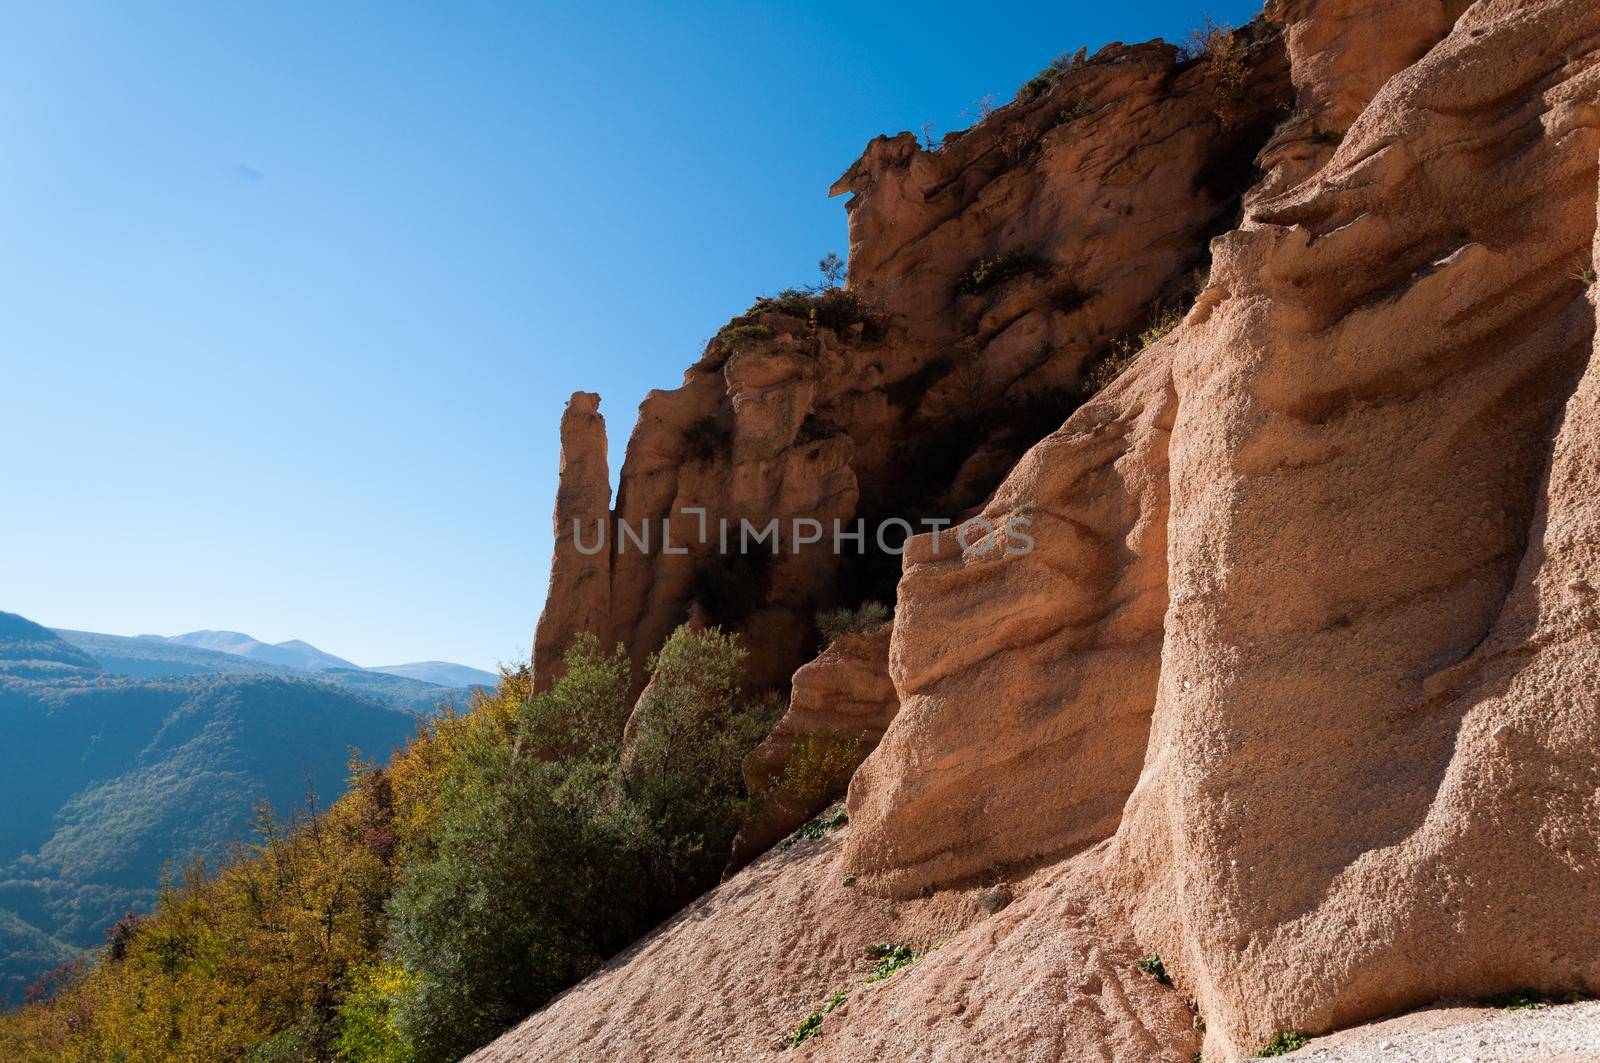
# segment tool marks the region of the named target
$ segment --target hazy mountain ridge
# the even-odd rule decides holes
[[[164,638],[169,643],[206,649],[250,658],[307,671],[335,668],[357,669],[361,666],[322,650],[302,640],[295,639],[275,644],[265,643],[241,632],[201,630]],[[140,637],[152,641],[164,637],[144,635]]]
[[[364,669],[354,665],[309,670],[245,655],[193,645],[159,636],[128,637],[57,628],[53,634],[92,658],[109,673],[125,676],[153,678],[193,675],[271,675],[314,679],[381,700],[413,712],[430,712],[443,703],[465,708],[471,694],[470,683],[446,684],[380,669]],[[420,666],[393,666],[427,672],[429,665],[438,665],[443,669],[486,675],[464,666],[428,661]],[[478,683],[492,687],[493,677]]]
[[[498,681],[498,676],[483,670],[449,662],[435,661],[425,661],[396,665],[376,666],[366,671],[384,673],[448,687],[469,687],[475,685],[493,687]]]

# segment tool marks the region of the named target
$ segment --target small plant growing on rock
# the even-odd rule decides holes
[[[988,93],[973,102],[970,108],[962,115],[975,118],[976,122],[980,124],[988,119],[996,109],[996,99],[993,93]]]
[[[1272,1057],[1286,1055],[1310,1044],[1312,1039],[1309,1035],[1301,1031],[1286,1031],[1276,1034],[1268,1044],[1256,1054],[1256,1058]]]
[[[1247,45],[1235,34],[1230,24],[1217,22],[1207,16],[1199,27],[1192,30],[1179,52],[1183,59],[1198,62],[1204,67],[1208,75],[1227,91],[1233,93],[1241,92],[1248,86],[1249,74]]]
[[[797,1028],[791,1040],[791,1047],[796,1047],[818,1033],[822,1024],[823,1018],[821,1012],[813,1012],[802,1021]]]
[[[1007,907],[1014,901],[1014,895],[1009,886],[1003,884],[983,890],[978,896],[977,901],[978,907],[987,915],[993,915]]]
[[[821,1009],[808,1015],[799,1025],[791,1039],[790,1047],[795,1047],[819,1033],[825,1016],[844,1003],[848,995],[847,991],[841,990],[832,995]]]
[[[1139,970],[1153,978],[1158,983],[1164,985],[1171,985],[1171,979],[1165,969],[1162,961],[1158,955],[1152,954],[1135,961]]]
[[[1029,102],[1044,94],[1066,73],[1087,63],[1087,49],[1080,48],[1076,53],[1063,53],[1020,88],[1015,98],[1020,102]]]
[[[862,324],[869,333],[874,330],[876,324],[867,307],[856,294],[841,287],[825,287],[816,290],[786,289],[773,296],[761,296],[742,317],[746,317],[765,312],[778,312],[800,318],[814,328],[828,328],[841,333],[857,324]]]
[[[871,976],[867,979],[869,983],[887,979],[899,970],[916,962],[922,954],[914,952],[908,945],[889,943],[881,943],[869,947],[869,953],[876,959]]]
[[[740,348],[772,338],[774,334],[771,328],[760,324],[739,324],[724,328],[717,337],[724,346],[732,348]]]
[[[825,812],[806,822],[779,846],[779,851],[786,851],[799,841],[819,839],[831,831],[848,823],[848,814],[841,809],[832,814]]]
[[[958,280],[957,287],[960,294],[973,295],[982,294],[1014,279],[1026,275],[1039,275],[1049,272],[1051,262],[1039,255],[1025,250],[1014,250],[994,258],[981,258],[972,263]]]
[[[819,260],[818,267],[823,279],[823,289],[828,290],[837,289],[846,274],[846,264],[837,253],[831,251]]]
[[[871,634],[879,631],[892,619],[891,611],[881,603],[869,601],[855,609],[843,608],[817,613],[816,618],[817,626],[824,638],[830,642],[851,634]]]
[[[1056,124],[1060,125],[1070,123],[1093,113],[1094,109],[1089,96],[1080,94],[1069,107],[1059,112],[1056,118]]]
[[[1487,1002],[1490,1006],[1512,1010],[1535,1010],[1545,1006],[1544,997],[1539,991],[1531,988],[1523,987],[1490,997]]]

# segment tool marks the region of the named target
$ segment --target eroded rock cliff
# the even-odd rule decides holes
[[[683,1043],[666,1022],[650,1022],[652,955],[763,926],[760,902],[827,879],[887,906],[942,904],[948,945],[827,1017],[805,1051],[817,1059],[1188,1059],[1195,1046],[1186,1000],[1203,1019],[1205,1059],[1238,1059],[1285,1030],[1329,1031],[1445,997],[1480,997],[1518,987],[1600,993],[1600,412],[1596,214],[1600,193],[1600,9],[1587,0],[1284,0],[1198,61],[1146,44],[1064,64],[970,132],[930,152],[908,135],[878,139],[835,187],[853,193],[850,296],[862,319],[839,330],[767,306],[717,340],[681,390],[646,401],[618,509],[659,515],[697,504],[716,510],[1028,518],[1034,550],[967,552],[950,536],[913,539],[900,572],[886,662],[897,708],[850,784],[844,841],[759,863],[707,899],[708,908],[535,1017],[494,1051],[560,1043],[569,1058],[596,1058],[622,1000],[640,1031],[688,1058],[715,1058],[733,1039]],[[812,650],[811,610],[868,596],[875,569],[784,557],[744,621],[774,679]],[[615,555],[605,631],[645,642],[695,599],[692,561]],[[958,439],[936,489],[897,496],[896,470],[966,412],[1063,392],[1062,423],[1036,442],[985,421]],[[782,968],[694,1002],[705,1030],[778,1023],[747,998],[796,992]],[[1147,344],[1115,344],[1173,306],[1196,269],[1203,275],[1181,326]],[[709,415],[729,433],[700,467],[683,461],[683,429]],[[827,940],[863,946],[894,927],[844,919]],[[1171,990],[1129,971],[1138,956],[1160,956]],[[980,922],[966,907],[999,889],[1012,904]],[[993,289],[966,278],[1022,249]],[[1133,356],[1112,384],[1096,391],[1083,376]]]
[[[648,395],[628,446],[604,559],[609,581],[559,550],[535,662],[554,661],[577,630],[628,646],[639,666],[698,601],[712,620],[746,632],[753,685],[780,686],[818,648],[812,617],[817,610],[872,599],[891,602],[901,563],[872,533],[889,518],[955,520],[982,503],[1025,451],[1083,402],[1085,371],[1192,294],[1211,238],[1235,225],[1241,198],[1256,178],[1255,153],[1289,112],[1292,94],[1281,32],[1264,22],[1239,33],[1224,64],[1184,57],[1168,44],[1118,46],[1064,63],[978,126],[929,151],[911,133],[876,140],[833,188],[851,199],[849,289],[765,298],[718,333],[677,390]],[[569,539],[572,516],[590,517],[600,491],[589,464],[574,461],[562,483],[574,502],[556,515]],[[775,558],[769,540],[731,557],[721,547],[720,522],[764,528],[776,518],[783,538]],[[858,519],[868,528],[864,552],[832,549],[834,521],[849,530]],[[795,519],[819,521],[825,542],[795,547],[789,534]],[[667,520],[673,529],[670,553],[660,534]]]

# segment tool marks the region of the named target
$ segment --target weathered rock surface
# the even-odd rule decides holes
[[[952,534],[915,539],[900,586],[891,666],[902,709],[850,786],[849,813],[864,828],[853,832],[845,858],[850,871],[898,895],[974,876],[999,863],[1025,863],[1108,837],[1115,829],[1143,760],[1161,661],[1167,548],[1168,442],[1175,407],[1168,345],[1145,352],[1128,373],[1029,453],[982,513],[997,529],[1022,520],[1036,545],[1030,553],[964,551]]]
[[[734,865],[744,864],[785,837],[843,792],[856,768],[876,746],[899,707],[888,669],[891,627],[873,633],[845,635],[833,641],[816,659],[800,668],[794,675],[788,709],[764,741],[744,760],[743,771],[748,792],[758,797],[761,805],[734,841]]]
[[[1597,561],[1600,373],[1589,287],[1600,158],[1600,8],[1584,2],[1478,3],[1439,47],[1387,84],[1315,181],[1255,208],[1243,229],[1219,242],[1213,285],[1176,344],[1167,626],[1150,753],[1118,834],[1107,885],[1128,903],[1139,939],[1160,954],[1208,1019],[1208,1055],[1244,1054],[1283,1029],[1325,1030],[1448,995],[1481,995],[1519,986],[1600,989],[1600,917],[1591,902],[1599,879],[1600,619],[1590,581]]]
[[[1391,77],[1420,59],[1449,32],[1472,0],[1423,0],[1401,5],[1390,0],[1272,0],[1263,17],[1282,24],[1296,92],[1295,112],[1263,154],[1261,165],[1267,175],[1251,197],[1274,195],[1298,184],[1326,163],[1353,123]]]

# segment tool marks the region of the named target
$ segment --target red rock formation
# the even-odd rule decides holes
[[[533,659],[536,688],[545,690],[561,673],[562,657],[573,635],[581,633],[605,634],[609,629],[610,567],[608,552],[597,549],[610,522],[610,487],[604,419],[598,412],[599,395],[579,392],[571,396],[561,422],[561,459],[554,519],[555,546],[548,594],[535,636]]]
[[[1383,88],[1318,179],[1255,208],[1243,229],[1220,242],[1214,284],[1176,354],[1169,611],[1150,755],[1119,832],[1107,882],[1128,904],[1138,938],[1160,953],[1208,1018],[1208,1055],[1249,1051],[1285,1027],[1321,1031],[1451,994],[1482,995],[1519,986],[1600,989],[1600,918],[1592,904],[1600,855],[1596,816],[1600,619],[1590,581],[1596,558],[1596,386],[1592,269],[1600,146],[1600,8],[1577,0],[1478,3],[1442,44]]]
[[[1167,348],[1162,346],[1141,355],[1133,370],[1027,455],[983,513],[997,527],[1022,519],[1036,544],[1029,554],[965,553],[951,535],[915,539],[900,588],[891,668],[902,706],[896,722],[852,782],[848,812],[864,829],[852,832],[845,860],[850,871],[898,895],[980,874],[998,862],[1025,862],[1105,838],[1114,830],[1143,758],[1160,663],[1165,597],[1168,437],[1174,410]]]
[[[740,1042],[709,1031],[750,1021],[805,960],[692,1003],[709,1042],[675,1042],[671,1024],[649,1018],[695,978],[716,981],[726,957],[685,958],[700,944],[762,933],[800,884],[846,879],[887,906],[971,898],[990,881],[1036,867],[995,918],[974,925],[945,908],[950,943],[896,979],[894,991],[855,995],[804,1053],[823,1058],[1188,1059],[1194,1044],[1180,1022],[1186,997],[1204,1018],[1206,1059],[1232,1059],[1259,1049],[1279,1030],[1328,1031],[1447,996],[1478,997],[1529,984],[1545,991],[1600,991],[1600,11],[1590,0],[1284,0],[1268,12],[1284,21],[1297,113],[1268,142],[1240,225],[1214,243],[1210,278],[1182,325],[1026,454],[980,510],[994,523],[1030,518],[1035,549],[1025,553],[968,553],[918,538],[906,557],[888,663],[901,709],[850,784],[848,834],[826,872],[761,862],[714,893],[696,917],[570,995],[502,1047],[604,1042],[612,1015],[624,1028],[700,1059]],[[852,206],[853,292],[881,307],[883,335],[815,340],[840,357],[807,380],[813,413],[851,405],[848,457],[864,509],[916,433],[960,407],[948,376],[897,421],[872,420],[883,382],[939,337],[976,338],[961,363],[1005,372],[1018,323],[1069,350],[1074,328],[1104,312],[1108,335],[1130,327],[1193,261],[1175,251],[1195,220],[1181,201],[1165,238],[1149,226],[1143,181],[1178,197],[1171,167],[1191,165],[1240,114],[1214,109],[1210,139],[1164,110],[1184,78],[1204,86],[1206,64],[1176,65],[1149,46],[1113,52],[1056,79],[1048,108],[1086,92],[1104,109],[1122,107],[1090,86],[1116,84],[1128,109],[1080,140],[1046,131],[1045,149],[1025,165],[998,160],[1042,112],[1037,100],[1001,112],[939,153],[881,138],[842,180]],[[982,255],[1025,245],[1052,263],[1048,280],[1019,278],[969,310],[950,266],[987,239]],[[1042,292],[1091,268],[1099,296],[1059,318]],[[1094,344],[1006,379],[1075,379]],[[1159,954],[1175,988],[1152,991],[1128,967],[1141,954]],[[1004,466],[1003,449],[981,433],[965,460]],[[1255,41],[1254,76],[1274,86],[1268,31]],[[1039,201],[1076,205],[1076,221],[1050,230]],[[884,374],[858,391],[838,391],[866,357]],[[832,925],[822,941],[794,945],[832,955],[849,925]],[[1087,208],[1108,202],[1139,203],[1119,221]]]
[[[1240,36],[1242,82],[1225,81],[1205,62],[1185,62],[1167,45],[1116,46],[1060,72],[1045,87],[930,152],[910,134],[876,140],[833,188],[850,194],[851,259],[849,292],[763,301],[719,333],[676,391],[651,393],[643,403],[622,470],[615,516],[633,529],[652,528],[651,548],[611,535],[609,605],[585,607],[585,618],[606,613],[604,640],[625,642],[639,667],[698,599],[713,619],[747,633],[752,685],[782,685],[816,649],[811,617],[820,608],[892,596],[900,560],[875,549],[841,560],[827,544],[774,558],[719,556],[717,521],[782,522],[786,540],[793,518],[877,524],[887,517],[952,519],[982,502],[1029,445],[1055,428],[1082,401],[1077,389],[1085,365],[1105,357],[1115,341],[1144,325],[1156,303],[1177,298],[1205,261],[1208,238],[1233,224],[1257,149],[1291,102],[1282,42],[1264,27]],[[577,628],[557,614],[541,624],[537,658],[556,658]],[[686,554],[664,554],[659,529],[667,519]]]
[[[875,633],[843,635],[794,674],[788,709],[765,740],[747,757],[743,769],[748,791],[760,800],[760,807],[736,838],[733,853],[734,865],[742,865],[768,849],[841,794],[861,761],[875,748],[898,708],[896,693],[887,671],[891,629],[887,626]]]

